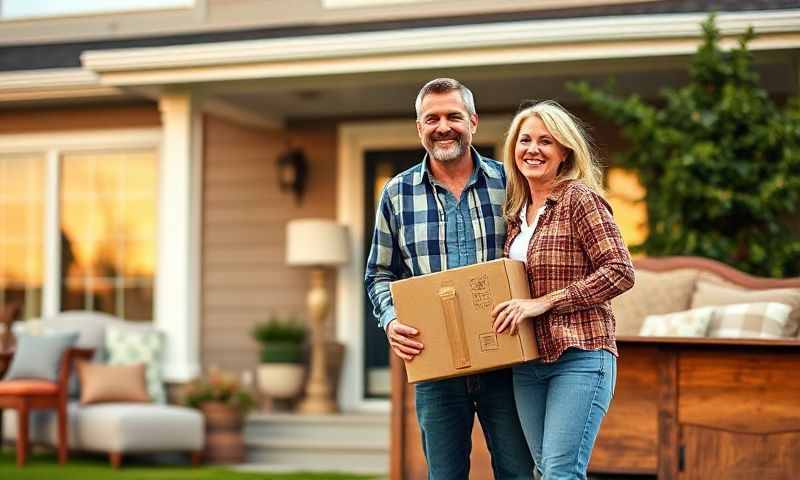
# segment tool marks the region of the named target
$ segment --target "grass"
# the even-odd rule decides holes
[[[116,471],[111,469],[107,457],[90,457],[73,455],[66,466],[59,466],[53,454],[34,454],[22,469],[16,467],[16,458],[13,450],[7,449],[0,453],[0,479],[27,480],[237,480],[369,480],[375,477],[332,473],[253,473],[237,472],[224,467],[210,466],[199,467],[144,464],[135,458],[127,465]]]

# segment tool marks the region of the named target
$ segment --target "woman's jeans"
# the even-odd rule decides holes
[[[421,382],[416,385],[415,391],[417,416],[422,435],[422,444],[428,465],[428,478],[432,480],[467,480],[469,476],[471,441],[474,418],[477,413],[492,459],[492,465],[495,480],[531,480],[533,472],[533,462],[525,442],[514,402],[511,369],[504,369],[486,373],[436,381]]]
[[[616,357],[606,350],[588,351],[570,348],[556,361],[552,363],[533,361],[513,367],[514,388],[516,403],[525,437],[536,465],[537,474],[545,480],[586,479],[587,467],[601,422],[609,407],[616,380]]]

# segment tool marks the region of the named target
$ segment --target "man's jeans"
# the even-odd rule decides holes
[[[536,361],[529,362],[513,367],[514,390],[518,409],[524,433],[536,464],[537,474],[545,480],[585,479],[589,460],[602,419],[609,407],[616,380],[616,357],[606,350],[588,351],[570,348],[557,361],[548,364]]]
[[[533,470],[533,462],[522,432],[514,402],[511,369],[505,369],[486,373],[437,381],[421,382],[416,385],[416,411],[422,435],[422,443],[428,466],[430,480],[467,480],[469,476],[469,457],[471,450],[471,435],[475,413],[477,413],[492,457],[492,466],[496,480],[531,480]]]

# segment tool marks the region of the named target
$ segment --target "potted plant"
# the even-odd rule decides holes
[[[205,418],[206,434],[206,445],[204,455],[207,461],[214,463],[242,463],[245,458],[245,448],[242,430],[244,415],[254,406],[254,399],[250,392],[240,384],[234,374],[212,367],[207,376],[196,379],[186,386],[183,393],[184,402],[187,406],[201,410]]]
[[[307,336],[306,328],[298,319],[291,317],[284,319],[273,315],[269,320],[256,325],[251,332],[253,337],[261,345],[260,358],[260,363],[257,370],[257,380],[260,391],[273,400],[288,401],[297,397],[301,391],[305,374],[305,344]]]

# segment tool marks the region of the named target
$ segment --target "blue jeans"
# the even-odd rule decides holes
[[[422,435],[422,444],[428,466],[428,478],[432,480],[467,480],[469,476],[471,444],[471,433],[476,412],[481,424],[491,456],[495,480],[531,480],[533,473],[533,462],[525,442],[514,402],[511,369],[504,369],[481,374],[442,380],[417,383],[415,390],[417,416]]]
[[[558,360],[552,363],[533,361],[513,367],[513,375],[516,403],[524,433],[531,453],[536,464],[537,474],[545,480],[586,479],[588,464],[601,422],[610,405],[616,380],[616,357],[606,350],[588,351],[571,348],[564,352]]]

